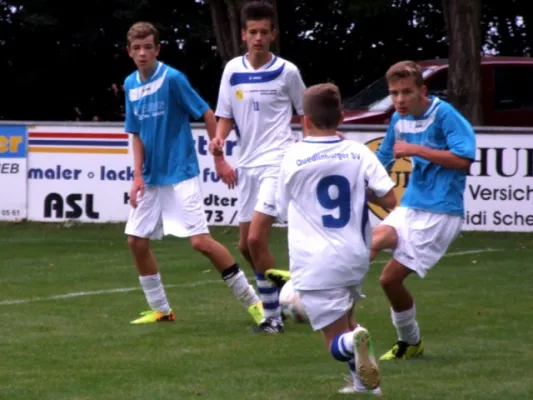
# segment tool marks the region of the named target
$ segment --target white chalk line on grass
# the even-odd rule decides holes
[[[142,290],[139,286],[135,287],[131,287],[107,289],[92,291],[84,291],[48,296],[38,297],[26,299],[16,299],[0,301],[0,306],[5,306],[22,304],[45,301],[60,300],[97,295],[121,293],[125,293]],[[216,280],[210,280],[198,281],[180,284],[165,284],[165,288],[189,288],[202,286],[206,285],[222,283],[221,279]],[[468,250],[448,253],[443,257],[452,257],[473,254],[504,251],[501,249],[478,249],[476,250]],[[378,261],[372,264],[384,264],[388,261]]]

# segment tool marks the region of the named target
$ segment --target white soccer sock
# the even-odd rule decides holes
[[[236,275],[226,280],[225,281],[230,289],[231,289],[235,297],[247,308],[253,305],[258,303],[260,300],[253,287],[249,283],[243,271],[239,271]]]
[[[142,287],[147,301],[152,310],[158,311],[164,314],[168,314],[170,312],[170,308],[165,292],[164,288],[162,284],[160,274],[158,273],[154,275],[142,276],[138,277]]]
[[[418,324],[416,320],[416,308],[414,304],[411,309],[401,312],[396,312],[391,308],[391,316],[393,324],[396,328],[399,340],[407,343],[411,345],[419,344],[420,340],[420,332]]]

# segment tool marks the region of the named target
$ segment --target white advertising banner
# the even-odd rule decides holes
[[[0,131],[0,221],[17,221],[27,218],[27,184],[26,180],[27,158],[27,136],[26,127],[22,125],[1,125]]]
[[[462,230],[469,231],[507,231],[524,232],[533,231],[533,136],[520,134],[504,134],[476,134],[477,144],[476,159],[471,168],[470,174],[467,178],[466,190],[464,195],[465,207],[465,218]],[[400,199],[404,192],[409,179],[412,165],[410,159],[400,159],[395,163],[391,176],[396,184],[395,189],[396,195]],[[374,151],[378,148],[384,135],[375,133],[347,133],[346,137],[364,143]],[[389,213],[378,206],[369,205],[372,211],[371,222],[375,225]]]
[[[58,126],[36,126],[28,128],[28,219],[38,221],[55,221],[76,220],[84,222],[126,222],[129,212],[129,192],[133,175],[133,159],[129,137],[121,128]],[[465,206],[466,210],[464,230],[503,231],[533,231],[533,136],[510,134],[477,134],[477,160],[472,166],[465,194]],[[204,129],[193,129],[200,168],[200,177],[204,198],[204,204],[209,225],[237,225],[237,203],[238,191],[228,189],[219,179],[214,169],[213,160],[208,151],[208,135]],[[395,190],[399,199],[405,190],[411,170],[410,159],[402,159],[397,161],[390,175],[396,183]],[[375,151],[383,138],[384,132],[346,132],[346,137],[364,143]],[[226,142],[225,152],[226,158],[231,165],[236,166],[238,155],[238,148],[236,138],[233,132]],[[371,205],[371,223],[376,226],[389,212]],[[0,209],[23,214],[25,207],[6,206],[4,198]],[[19,204],[25,205],[25,192],[22,187],[10,201],[17,199]],[[6,134],[0,132],[0,157],[6,146]],[[1,187],[11,187],[25,183],[24,179],[17,179]],[[26,165],[20,164],[22,172]],[[0,164],[0,172],[5,168]]]
[[[72,220],[83,222],[126,222],[130,210],[129,194],[133,177],[133,156],[130,137],[121,128],[99,127],[35,126],[28,129],[29,142],[28,190],[28,219],[35,221],[47,221],[54,222]],[[215,171],[212,158],[208,152],[208,137],[205,129],[194,130],[195,142],[200,165],[200,174],[207,218],[210,225],[236,225],[237,191],[228,189],[219,179]],[[235,165],[237,141],[233,133],[226,142],[226,155],[229,162]]]

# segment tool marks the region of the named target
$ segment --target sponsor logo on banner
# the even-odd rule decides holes
[[[28,135],[29,166],[27,171],[29,203],[28,214],[30,219],[38,221],[55,221],[75,220],[83,222],[117,222],[126,221],[130,210],[129,203],[124,202],[125,193],[129,193],[133,176],[133,159],[130,149],[129,136],[122,129],[101,127],[35,126],[30,129]]]
[[[94,208],[94,194],[71,193],[64,197],[58,193],[49,193],[44,200],[44,218],[56,218],[60,219],[64,218],[69,219],[79,219],[82,217],[87,217],[88,219],[97,220],[99,219],[99,213]]]
[[[467,185],[465,195],[466,210],[465,221],[465,229],[472,230],[513,231],[533,231],[533,135],[527,135],[498,134],[499,135],[478,135],[476,159],[471,168],[470,175],[467,180]]]
[[[0,220],[7,221],[15,221],[25,219],[27,212],[27,191],[26,174],[27,162],[26,158],[27,154],[27,134],[25,126],[0,126],[0,190],[2,194],[0,197]]]

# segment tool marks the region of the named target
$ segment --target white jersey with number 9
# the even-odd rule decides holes
[[[370,227],[366,197],[366,186],[372,189],[380,198],[388,193],[394,185],[387,172],[374,154],[365,145],[349,140],[343,140],[336,136],[309,137],[291,147],[287,152],[282,163],[276,199],[278,209],[281,218],[288,222],[288,236],[291,278],[297,290],[322,290],[359,284],[367,273],[369,266]]]

